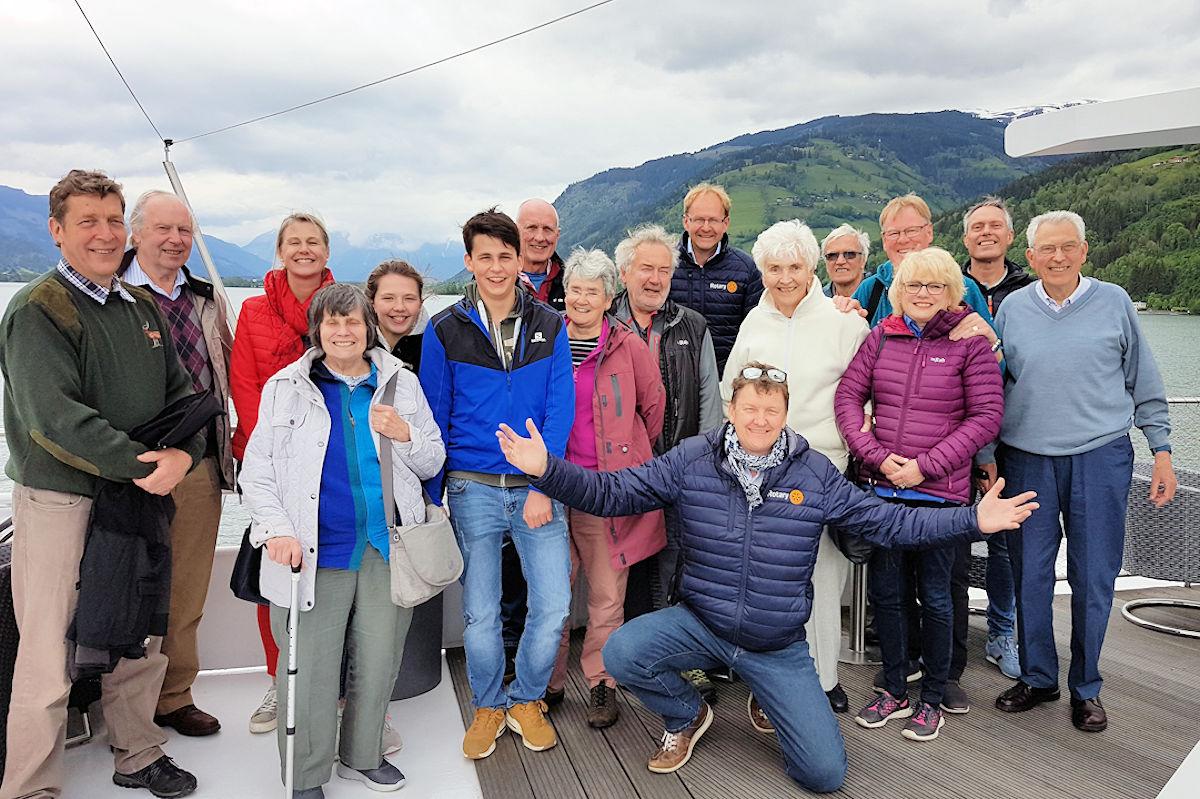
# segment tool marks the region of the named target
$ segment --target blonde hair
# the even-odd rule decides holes
[[[323,221],[315,214],[304,212],[293,212],[286,217],[279,226],[276,241],[276,255],[281,249],[288,227],[293,224],[302,223],[309,223],[314,225],[318,230],[327,249],[329,248],[330,241],[327,229]],[[282,269],[284,265],[280,264],[275,268]]]
[[[885,205],[880,214],[879,220],[881,231],[888,219],[905,208],[910,208],[917,212],[927,223],[932,221],[931,212],[928,205],[920,196],[910,193],[894,198]]]
[[[686,213],[694,201],[703,194],[714,194],[721,202],[726,215],[728,216],[731,210],[731,200],[724,188],[718,185],[706,182],[703,182],[691,188],[685,196],[683,204],[684,212]]]
[[[905,294],[904,283],[917,281],[946,283],[946,289],[942,296],[947,302],[947,308],[954,308],[962,304],[965,293],[965,285],[961,267],[946,250],[936,247],[929,248],[908,254],[895,271],[888,293],[888,297],[893,309],[893,316],[903,316],[902,301]]]

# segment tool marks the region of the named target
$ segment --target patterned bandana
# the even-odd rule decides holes
[[[761,494],[762,472],[782,463],[788,448],[787,436],[787,427],[782,430],[771,451],[766,455],[754,455],[746,452],[738,441],[733,425],[729,424],[725,437],[728,464],[744,491],[751,511],[763,503]],[[751,476],[752,469],[758,476]]]

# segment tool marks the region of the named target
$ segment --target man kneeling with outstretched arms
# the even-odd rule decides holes
[[[1018,527],[1038,506],[1031,491],[1011,499],[1000,499],[1001,480],[975,508],[915,509],[888,503],[855,487],[801,436],[786,427],[788,396],[786,373],[756,361],[744,367],[732,385],[731,422],[706,435],[692,437],[645,465],[614,472],[590,472],[549,455],[533,422],[526,422],[531,438],[523,438],[503,424],[497,434],[507,460],[533,478],[535,487],[569,506],[595,515],[622,516],[674,505],[680,515],[682,554],[676,605],[629,621],[614,633],[603,650],[604,665],[619,683],[633,690],[646,706],[663,717],[665,730],[660,745],[647,764],[651,772],[671,773],[686,763],[696,742],[714,720],[712,711],[680,671],[730,666],[744,679],[777,730],[788,774],[806,789],[825,793],[842,787],[847,766],[843,739],[813,666],[804,634],[812,595],[810,580],[824,524],[855,528],[877,545],[894,548],[924,548]]]

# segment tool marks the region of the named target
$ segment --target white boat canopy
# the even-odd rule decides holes
[[[1013,120],[1005,130],[1005,150],[1010,157],[1057,155],[1200,143],[1200,87],[1119,100],[1079,105],[1060,110]]]

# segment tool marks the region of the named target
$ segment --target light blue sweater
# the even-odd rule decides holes
[[[1143,431],[1152,451],[1169,449],[1170,427],[1164,385],[1147,340],[1143,337],[1131,299],[1121,287],[1092,278],[1092,285],[1077,301],[1055,313],[1036,292],[1036,282],[1013,293],[1004,302],[996,317],[996,329],[1002,339],[1006,363],[1005,410],[1000,439],[1004,444],[1032,453],[1051,456],[1071,455],[1090,451],[1126,434],[1133,424]]]

